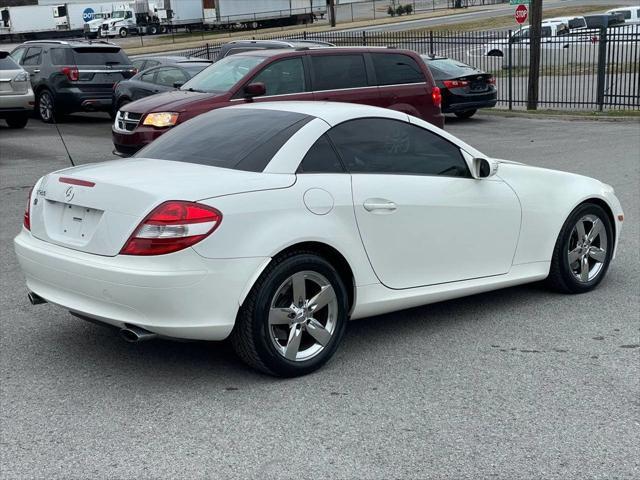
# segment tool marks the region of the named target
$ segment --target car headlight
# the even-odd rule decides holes
[[[26,72],[25,71],[18,73],[13,79],[12,81],[15,82],[24,82],[28,81],[29,77],[29,74]]]
[[[179,114],[174,112],[158,112],[154,113],[151,113],[146,116],[144,120],[143,125],[148,125],[158,127],[170,127],[175,125],[177,121]]]

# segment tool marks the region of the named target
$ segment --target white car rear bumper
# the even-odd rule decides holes
[[[26,277],[27,288],[49,302],[59,305],[71,311],[122,328],[125,323],[141,327],[159,335],[188,339],[221,340],[227,337],[233,328],[237,312],[244,295],[250,287],[250,282],[269,259],[262,257],[227,259],[205,259],[190,248],[168,255],[142,257],[121,255],[108,257],[84,253],[44,242],[32,236],[24,227],[14,241],[16,254]]]

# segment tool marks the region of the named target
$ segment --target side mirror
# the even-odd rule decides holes
[[[174,82],[173,85],[173,87],[177,89],[183,86],[185,82]]]
[[[495,175],[498,169],[498,162],[497,162],[483,158],[473,158],[473,165],[475,172],[475,178],[487,178]]]
[[[244,97],[250,100],[254,97],[260,96],[266,94],[266,88],[264,83],[260,82],[255,82],[257,83],[252,83],[245,86],[243,90],[244,92]]]

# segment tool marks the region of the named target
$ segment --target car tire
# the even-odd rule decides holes
[[[36,103],[36,110],[41,120],[46,123],[53,123],[58,120],[60,115],[56,108],[53,94],[48,89],[43,89],[37,94]]]
[[[347,292],[343,281],[336,269],[325,259],[311,252],[296,251],[275,258],[257,280],[241,307],[230,339],[236,353],[248,365],[260,371],[274,376],[289,377],[301,376],[317,370],[331,358],[337,349],[346,329],[348,310]],[[313,300],[317,300],[319,292],[323,292],[319,307],[314,307]]]
[[[127,28],[123,27],[121,27],[118,33],[120,38],[125,38],[128,36],[128,32]]]
[[[454,112],[455,116],[461,119],[467,119],[472,117],[477,111],[477,109],[470,109],[472,110],[468,110],[459,112]]]
[[[6,118],[6,122],[9,128],[16,129],[22,129],[27,125],[29,118],[28,114],[15,114]]]
[[[554,290],[564,293],[583,293],[594,289],[603,279],[609,266],[615,242],[613,227],[609,216],[601,206],[593,203],[584,203],[575,208],[565,222],[560,232],[554,248],[549,275],[546,281],[547,285]]]
[[[503,57],[504,55],[502,51],[498,50],[492,50],[487,53],[487,56],[496,57]]]

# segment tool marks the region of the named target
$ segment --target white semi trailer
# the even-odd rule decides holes
[[[256,29],[257,28],[312,23],[318,15],[323,15],[326,11],[326,0],[204,0],[205,22],[207,26],[221,28],[238,26]]]

